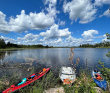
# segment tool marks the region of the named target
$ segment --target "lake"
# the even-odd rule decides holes
[[[35,69],[36,72],[44,67],[48,67],[52,66],[51,70],[58,74],[59,69],[61,66],[72,66],[76,64],[76,58],[78,58],[79,56],[80,61],[78,63],[75,68],[76,68],[76,72],[80,70],[80,69],[84,69],[86,66],[86,57],[87,59],[87,65],[88,69],[92,69],[96,67],[96,65],[99,66],[98,63],[99,59],[104,63],[106,67],[110,68],[110,58],[106,57],[106,55],[110,49],[102,48],[77,48],[73,49],[74,54],[72,63],[74,64],[72,65],[71,65],[71,61],[69,60],[69,56],[71,52],[70,48],[47,48],[43,49],[21,49],[10,51],[0,51],[0,78],[5,75],[12,76],[12,74],[16,72],[17,75],[21,78],[26,77],[30,75],[31,71],[28,71],[27,70],[28,67],[28,70],[31,69],[32,65]],[[21,65],[21,69],[20,67]]]

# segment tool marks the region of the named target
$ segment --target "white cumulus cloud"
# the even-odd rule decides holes
[[[40,35],[41,36],[45,38],[46,39],[50,39],[64,37],[68,37],[71,33],[68,28],[64,29],[59,29],[58,30],[59,26],[55,24],[54,25],[50,27],[50,29],[45,32],[41,32]]]
[[[73,0],[70,2],[66,2],[65,0],[63,7],[64,14],[65,13],[69,13],[69,16],[72,21],[78,21],[76,20],[80,19],[79,23],[83,23],[81,24],[87,23],[95,19],[95,15],[97,11],[97,8],[96,10],[90,0]]]
[[[45,12],[35,13],[37,12],[33,13],[31,11],[29,15],[27,15],[25,14],[25,10],[22,10],[20,15],[17,15],[16,18],[12,18],[11,16],[9,23],[12,27],[12,30],[15,31],[23,31],[29,29],[36,29],[37,30],[46,28],[50,26],[54,23],[54,18],[50,16],[49,15],[44,13]]]
[[[91,43],[93,42],[93,39],[91,39],[79,38],[78,39],[72,36],[69,36],[69,37],[65,39],[65,43],[69,46],[69,45],[72,46],[79,46],[80,44]]]
[[[56,46],[65,46],[65,44],[62,38],[59,38],[55,39],[51,39],[47,40],[43,39],[42,42],[43,45]]]
[[[20,32],[28,30],[37,30],[46,29],[51,26],[55,23],[55,18],[57,17],[56,14],[60,12],[56,10],[56,6],[57,0],[50,0],[52,1],[48,0],[45,0],[45,5],[47,5],[49,6],[45,8],[45,9],[38,13],[34,12],[35,13],[31,12],[28,14],[25,13],[25,10],[21,10],[21,14],[19,14],[14,17],[11,16],[9,19],[9,21],[6,21],[6,19],[7,19],[5,14],[4,13],[0,11],[0,32],[5,33],[13,31],[14,32]]]
[[[7,43],[8,42],[14,43],[18,43],[16,42],[18,41],[12,38],[1,36],[0,35],[0,39],[5,39],[3,40]]]
[[[63,40],[60,38],[59,38],[53,42],[57,44],[59,43],[63,43]]]
[[[49,4],[47,3],[54,5],[56,5],[57,1],[58,0],[44,0],[44,4]]]
[[[100,14],[100,17],[105,16],[110,17],[110,12],[108,8],[101,16]]]
[[[61,21],[60,20],[59,25],[64,26],[65,25],[65,21]]]
[[[8,26],[8,22],[6,20],[6,15],[2,12],[0,10],[0,32],[5,33],[9,32],[11,28],[9,24]]]
[[[48,15],[52,17],[55,17],[56,19],[56,14],[60,12],[56,10],[56,8],[57,0],[44,0],[44,4],[49,6],[45,8],[48,12]]]
[[[46,15],[44,12],[36,13],[37,12],[33,13],[31,11],[29,15],[25,14],[25,10],[22,10],[20,15],[16,15],[16,16],[15,18],[11,17],[10,18],[9,22],[6,21],[6,15],[4,14],[0,11],[0,32],[4,32],[4,33],[13,31],[18,32],[20,32],[28,30],[28,29],[33,30],[33,29],[37,30],[44,29],[54,24],[54,17],[51,16],[47,13]]]
[[[110,4],[110,0],[95,0],[95,1],[94,5],[98,6],[102,6],[104,4]]]
[[[84,39],[88,39],[95,38],[94,35],[99,33],[98,32],[97,30],[87,30],[89,31],[84,31],[82,35]]]
[[[20,42],[22,42],[24,44],[37,44],[38,42],[37,43],[39,36],[40,35],[30,33],[28,34],[27,34],[23,37],[17,37],[17,41]]]

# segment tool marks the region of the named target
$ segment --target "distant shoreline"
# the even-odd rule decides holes
[[[80,48],[110,48],[110,47],[77,47]]]
[[[44,48],[7,48],[3,49],[0,49],[0,51],[8,51],[12,50],[25,49],[46,49]]]
[[[8,51],[12,50],[25,49],[46,49],[48,48],[44,48],[40,47],[42,48],[38,47],[40,48],[8,48],[0,49],[0,51]],[[53,48],[74,48],[72,47],[50,47]],[[73,47],[76,48],[95,48],[93,47]],[[110,47],[94,47],[97,48],[110,48]]]

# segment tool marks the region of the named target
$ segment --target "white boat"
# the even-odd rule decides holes
[[[76,79],[76,75],[75,71],[72,67],[68,67],[64,66],[62,67],[61,67],[60,71],[59,76],[61,80],[64,84],[68,84],[73,83]]]

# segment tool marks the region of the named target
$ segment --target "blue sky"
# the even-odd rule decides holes
[[[53,46],[77,46],[81,44],[89,43],[94,44],[98,42],[107,41],[105,33],[110,32],[110,15],[109,10],[110,0],[0,0],[0,38],[5,40],[6,43],[10,41],[10,42],[18,44],[27,44],[25,45],[31,44],[29,45],[35,44],[39,44]]]

